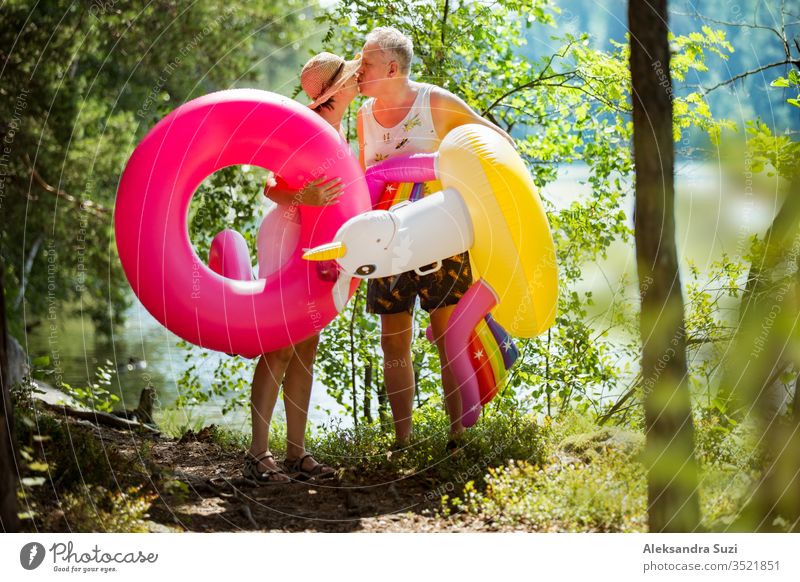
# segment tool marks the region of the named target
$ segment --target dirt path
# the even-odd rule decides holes
[[[429,494],[436,484],[423,473],[399,476],[393,473],[358,475],[354,469],[344,468],[339,478],[319,483],[298,481],[287,484],[259,486],[241,477],[242,453],[226,450],[203,431],[182,440],[131,433],[72,420],[90,428],[104,447],[112,447],[140,470],[139,482],[148,482],[148,489],[160,495],[149,511],[152,531],[228,532],[244,531],[393,532],[474,531],[491,529],[482,523],[459,516],[445,518],[438,515],[439,497]]]

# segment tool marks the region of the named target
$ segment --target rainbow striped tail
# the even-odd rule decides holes
[[[402,202],[409,201],[413,202],[418,200],[424,196],[424,183],[398,182],[388,182],[383,193],[378,202],[374,207],[375,210],[388,210],[392,207]]]
[[[469,359],[475,376],[478,382],[481,406],[484,406],[494,398],[508,377],[508,372],[519,357],[519,350],[511,337],[502,326],[494,320],[490,313],[486,315],[477,325],[470,335],[469,344],[462,349],[469,350]],[[430,325],[425,332],[429,340],[434,341]]]

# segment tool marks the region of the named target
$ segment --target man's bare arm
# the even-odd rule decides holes
[[[451,130],[462,125],[474,123],[486,126],[502,135],[512,146],[516,147],[514,140],[507,132],[490,121],[480,116],[461,99],[445,89],[437,88],[431,92],[430,103],[435,128],[440,138],[444,138]]]

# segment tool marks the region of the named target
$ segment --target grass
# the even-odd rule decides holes
[[[154,493],[146,493],[141,487],[130,487],[123,490],[112,491],[98,485],[94,485],[68,492],[60,498],[57,505],[58,509],[47,513],[44,517],[42,527],[43,531],[67,531],[85,533],[95,532],[114,533],[145,533],[149,531],[147,520],[149,516],[147,512],[157,497]]]
[[[414,435],[408,447],[387,459],[387,453],[393,442],[393,434],[377,423],[360,425],[356,428],[343,428],[334,423],[325,427],[309,439],[308,448],[328,463],[344,467],[361,474],[373,472],[393,472],[403,475],[424,474],[428,478],[440,483],[447,483],[459,490],[469,480],[482,484],[488,467],[502,466],[510,459],[521,459],[536,462],[542,462],[544,439],[541,426],[532,416],[515,413],[488,416],[467,432],[462,453],[455,457],[446,452],[446,443],[449,437],[449,423],[443,408],[435,402],[413,412]]]

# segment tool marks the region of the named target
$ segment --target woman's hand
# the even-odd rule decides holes
[[[295,199],[300,205],[317,206],[323,206],[336,204],[344,189],[344,185],[340,177],[335,177],[329,180],[325,175],[311,182],[310,182],[302,189],[297,192]]]
[[[337,177],[329,180],[324,176],[310,182],[303,188],[299,190],[290,189],[283,181],[278,182],[272,174],[267,179],[264,191],[265,196],[278,204],[292,205],[324,206],[338,203],[338,199],[343,192],[344,188],[341,179]]]

